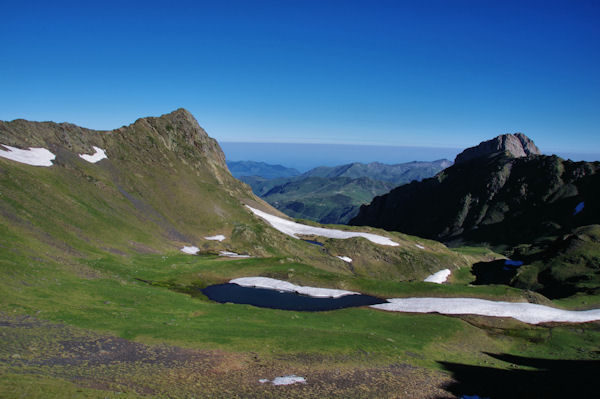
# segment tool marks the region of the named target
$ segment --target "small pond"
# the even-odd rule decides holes
[[[290,292],[281,292],[277,290],[251,287],[243,287],[239,285],[231,283],[212,285],[201,290],[209,299],[221,303],[229,302],[239,304],[247,304],[259,307],[288,310],[301,311],[321,311],[332,310],[350,307],[357,307],[385,303],[387,300],[367,295],[347,295],[336,298],[317,298]]]
[[[324,245],[323,243],[313,240],[303,239],[303,241],[304,241],[311,244],[316,245],[323,247]]]

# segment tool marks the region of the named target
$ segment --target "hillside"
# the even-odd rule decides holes
[[[292,217],[306,219],[322,223],[345,224],[357,214],[360,206],[369,203],[374,197],[388,192],[396,186],[431,176],[451,164],[447,159],[431,162],[414,162],[392,165],[388,165],[375,162],[367,164],[355,163],[333,167],[317,167],[296,177],[269,179],[257,176],[239,176],[240,179],[251,186],[254,193],[282,212]]]
[[[451,165],[453,162],[444,159],[429,162],[417,161],[391,165],[374,162],[366,164],[357,162],[349,164],[332,167],[327,167],[323,166],[312,169],[304,173],[302,177],[317,177],[334,178],[338,177],[357,178],[366,177],[375,180],[393,183],[397,186],[416,180],[420,180],[432,176]]]
[[[4,249],[18,259],[39,256],[46,262],[62,261],[77,268],[89,269],[85,258],[109,255],[127,256],[131,254],[175,252],[186,246],[195,246],[205,253],[224,251],[262,256],[284,256],[324,269],[348,274],[347,266],[330,253],[300,240],[291,239],[252,216],[244,205],[249,205],[275,215],[282,215],[253,194],[248,187],[230,175],[223,154],[215,140],[209,137],[189,112],[181,109],[157,118],[141,118],[131,125],[111,131],[94,131],[65,123],[16,121],[0,123],[0,143],[17,148],[40,147],[56,155],[47,167],[32,166],[0,157],[0,182],[2,186],[0,201],[3,235],[12,238]],[[436,270],[439,264],[436,255],[426,260],[422,269],[417,270],[406,261],[399,261],[404,253],[400,248],[390,249],[389,259],[381,263],[378,247],[367,245],[361,257],[362,268],[370,270],[370,275],[392,273],[402,279],[420,278]],[[97,147],[108,156],[94,163],[85,160],[78,154],[93,154]],[[424,252],[414,248],[411,237],[399,236],[414,253]],[[440,257],[453,256],[450,251],[441,249]],[[223,240],[209,240],[204,237],[225,236]],[[455,256],[457,266],[465,261]]]

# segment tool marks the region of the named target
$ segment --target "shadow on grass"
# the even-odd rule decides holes
[[[535,370],[528,370],[516,369],[510,370],[445,362],[439,362],[446,370],[450,371],[455,382],[450,383],[445,389],[458,397],[503,398],[600,398],[600,388],[597,383],[600,376],[600,360],[555,360],[523,357],[505,354],[497,354],[485,353],[492,357],[514,365],[535,368]]]

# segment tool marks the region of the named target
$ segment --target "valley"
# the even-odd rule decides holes
[[[310,220],[326,224],[346,224],[357,215],[360,206],[369,203],[374,197],[388,192],[395,187],[417,180],[431,177],[443,169],[451,165],[450,161],[444,159],[431,162],[410,162],[401,164],[389,165],[374,162],[366,164],[354,163],[332,167],[317,167],[301,174],[297,171],[279,165],[251,162],[229,162],[228,166],[233,167],[232,175],[252,187],[253,192],[274,207],[291,217]]]

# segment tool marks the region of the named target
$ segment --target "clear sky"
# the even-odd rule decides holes
[[[164,114],[182,106],[192,112],[210,135],[221,141],[340,143],[464,148],[505,132],[523,131],[544,151],[600,152],[600,1],[483,1],[332,1],[322,0],[143,2],[118,1],[56,1],[33,2],[3,1],[0,6],[0,120],[18,119],[67,121],[95,129],[111,129],[133,122],[137,117]]]

